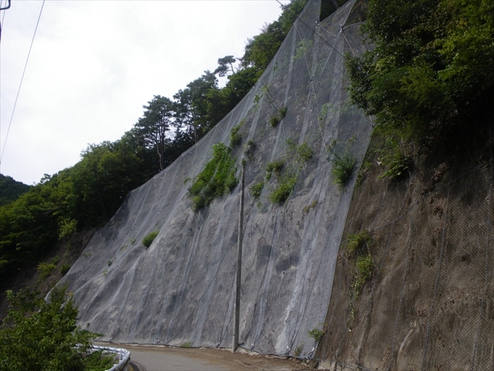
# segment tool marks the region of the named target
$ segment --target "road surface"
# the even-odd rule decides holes
[[[233,353],[228,350],[214,349],[178,348],[158,346],[145,346],[121,344],[111,344],[112,347],[125,348],[131,352],[131,362],[133,369],[128,371],[244,371],[263,370],[282,371],[305,370],[309,369],[307,365],[294,359],[287,359],[280,357],[270,357],[259,355],[251,355],[244,353]]]

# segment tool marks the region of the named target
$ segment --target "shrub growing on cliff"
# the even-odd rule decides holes
[[[369,231],[365,230],[357,233],[348,235],[346,241],[346,250],[349,258],[353,261],[355,261],[354,265],[355,269],[352,287],[353,287],[353,292],[351,293],[351,297],[358,298],[362,291],[365,284],[371,280],[375,269],[375,265],[371,253],[371,249],[370,247],[373,241],[373,237]]]
[[[143,238],[142,243],[146,248],[148,248],[154,240],[157,235],[159,234],[159,230],[157,230],[151,232]]]
[[[320,329],[316,327],[317,328],[314,328],[308,332],[309,337],[313,338],[316,342],[319,342],[322,338],[324,334],[324,330]]]
[[[298,146],[297,149],[297,153],[298,157],[301,161],[302,162],[306,162],[310,161],[313,157],[313,152],[311,147],[305,142]]]
[[[392,143],[387,145],[388,148],[384,148],[385,155],[379,158],[382,162],[382,165],[386,166],[387,170],[378,177],[380,178],[387,178],[394,181],[398,181],[405,178],[412,168],[413,164],[412,158],[405,153],[404,149],[395,143]]]
[[[356,263],[356,269],[354,285],[354,290],[357,298],[361,293],[365,284],[371,280],[375,267],[371,254],[367,252],[367,254],[359,256]]]
[[[297,181],[297,175],[291,174],[285,174],[278,179],[278,184],[268,197],[270,201],[274,203],[283,204],[287,200],[291,193],[294,188]]]
[[[372,241],[372,237],[370,233],[366,230],[357,233],[348,235],[346,241],[347,247],[347,251],[350,256],[356,256],[367,253],[369,250],[369,245]]]
[[[192,210],[197,211],[207,206],[216,198],[220,197],[234,189],[239,182],[235,175],[236,171],[235,161],[231,154],[231,148],[222,143],[218,143],[213,146],[213,157],[206,165],[202,172],[195,177],[191,186],[188,191],[193,203]]]
[[[331,173],[334,179],[334,183],[341,189],[345,188],[349,182],[355,170],[356,165],[357,161],[349,152],[345,152],[342,157],[336,156],[333,162],[333,167]]]
[[[250,187],[250,192],[253,198],[257,200],[260,198],[262,191],[264,187],[264,182],[258,182]]]
[[[243,121],[237,125],[232,128],[230,135],[230,147],[233,148],[239,146],[242,141],[242,134],[240,133],[240,129],[243,124]]]
[[[278,160],[268,163],[266,166],[266,180],[270,180],[272,173],[274,172],[277,177],[281,174],[281,170],[283,169],[285,165],[283,161],[282,160]]]

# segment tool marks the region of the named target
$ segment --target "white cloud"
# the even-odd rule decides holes
[[[119,1],[115,0],[99,1],[46,1],[43,11],[6,145],[3,147],[22,72],[42,2],[38,1],[13,1],[11,9],[5,11],[1,44],[1,97],[1,149],[4,153],[1,166],[1,172],[27,184],[38,182],[45,173],[52,174],[75,164],[88,144],[117,140],[142,116],[142,107],[157,94],[169,97],[198,77],[207,69],[214,70],[218,58],[228,55],[242,56],[247,39],[258,34],[263,25],[277,19],[281,11],[277,0],[255,1],[162,1]]]

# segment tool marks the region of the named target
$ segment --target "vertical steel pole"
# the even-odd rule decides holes
[[[244,182],[245,160],[242,160],[241,181],[240,209],[239,214],[238,237],[237,263],[236,270],[236,292],[234,316],[234,330],[233,339],[232,352],[235,352],[238,347],[239,341],[239,325],[240,303],[241,279],[242,257],[243,229],[244,200]]]

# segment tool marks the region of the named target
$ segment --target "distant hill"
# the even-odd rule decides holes
[[[6,205],[14,201],[22,194],[28,191],[30,187],[23,183],[15,180],[11,177],[0,174],[0,206]]]

